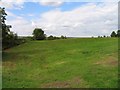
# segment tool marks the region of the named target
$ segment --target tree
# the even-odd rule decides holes
[[[55,39],[51,34],[48,38],[48,40],[54,40]]]
[[[104,35],[103,37],[105,38],[107,36]]]
[[[120,37],[120,30],[118,30],[117,33],[117,37]]]
[[[117,35],[114,30],[111,34],[111,37],[116,37]]]
[[[65,39],[67,39],[66,35],[64,38]]]
[[[100,38],[100,36],[97,37]]]
[[[60,37],[58,37],[54,36],[54,39],[60,39]]]
[[[64,39],[64,37],[65,36],[61,35],[61,39]]]
[[[0,17],[1,15],[0,19],[1,18],[2,32],[2,42],[3,48],[2,46],[3,49],[8,47],[10,38],[10,30],[11,26],[10,25],[6,25],[5,22],[7,14],[6,15],[5,8],[1,8],[0,6]]]
[[[43,30],[40,28],[35,28],[33,32],[33,38],[36,40],[44,40],[46,37]]]
[[[62,35],[61,34],[61,39],[67,39],[67,37]]]
[[[10,33],[10,31],[6,24],[5,23],[6,18],[7,14],[5,12],[5,8],[1,8],[0,6],[0,17],[1,21],[0,19],[1,22],[0,22],[2,26],[2,40],[4,43],[3,44],[6,42],[8,34],[9,31]]]
[[[14,33],[10,31],[10,28],[13,26],[9,25],[6,25],[5,21],[6,19],[7,13],[6,15],[5,8],[1,8],[0,6],[0,17],[1,21],[0,19],[1,22],[0,22],[2,26],[2,31],[1,29],[2,33],[2,49],[5,49],[13,46],[17,44],[18,43],[16,43],[18,38],[16,33],[15,35]]]

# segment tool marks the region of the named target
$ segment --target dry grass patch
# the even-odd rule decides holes
[[[13,62],[9,61],[5,62],[4,63],[3,61],[2,66],[10,68],[13,68],[17,65]]]
[[[111,66],[115,66],[118,65],[118,59],[116,57],[110,56],[102,60],[95,63],[93,64],[98,65]]]
[[[70,79],[72,80],[62,81],[58,81],[45,84],[44,84],[40,87],[45,88],[77,88],[81,87],[84,88],[89,86],[85,83],[85,81],[79,77],[75,77],[75,78]]]
[[[49,64],[48,64],[43,67],[48,67],[46,68],[51,67],[52,67],[60,65],[67,63],[66,61],[58,61],[60,62],[56,62]]]

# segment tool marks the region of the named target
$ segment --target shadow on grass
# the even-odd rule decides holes
[[[45,53],[46,50],[42,50],[34,49],[35,50],[30,50],[18,51],[16,50],[15,52],[11,51],[13,52],[9,51],[3,51],[2,54],[2,60],[3,62],[8,61],[23,60],[21,59],[26,60],[27,60],[32,58],[36,56],[40,56],[39,57],[46,55],[46,51]]]

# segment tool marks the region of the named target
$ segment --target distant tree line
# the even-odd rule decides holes
[[[5,8],[1,8],[0,6],[0,20],[1,18],[0,22],[2,26],[2,48],[3,50],[14,46],[17,45],[18,45],[24,42],[23,40],[19,39],[18,38],[17,34],[11,31],[10,32],[10,28],[13,26],[9,25],[6,25],[5,21],[6,19],[7,13],[6,15]],[[1,31],[1,30],[0,29],[0,31]]]
[[[49,40],[62,39],[67,39],[67,37],[62,35],[60,36],[62,37],[51,36],[53,35],[51,35],[47,37],[47,35],[43,33],[45,32],[40,28],[35,28],[33,32],[33,40]],[[104,36],[106,35],[100,36],[98,36],[98,38],[102,38],[111,37],[120,37],[120,30],[116,31],[118,32],[113,31],[110,35],[111,36]],[[92,38],[94,38],[93,35]]]
[[[51,40],[60,39],[67,39],[67,37],[62,35],[60,36],[62,37],[58,37],[50,35],[51,36],[46,37],[47,40]]]
[[[104,36],[98,36],[98,38],[107,38],[111,36],[102,35]]]
[[[106,35],[102,36],[98,36],[98,38],[102,38],[109,37],[120,37],[120,30],[115,31],[117,32],[113,31],[112,32],[110,35],[111,36],[104,36]]]
[[[40,28],[35,28],[33,32],[33,40],[49,40],[62,39],[67,39],[67,37],[62,35],[60,36],[62,37],[51,36],[53,35],[51,35],[47,37],[47,35],[43,33],[45,32]]]

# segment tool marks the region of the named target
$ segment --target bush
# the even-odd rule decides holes
[[[54,40],[56,38],[51,35],[46,39],[50,40]]]
[[[67,39],[67,37],[62,35],[61,34],[61,39]]]

